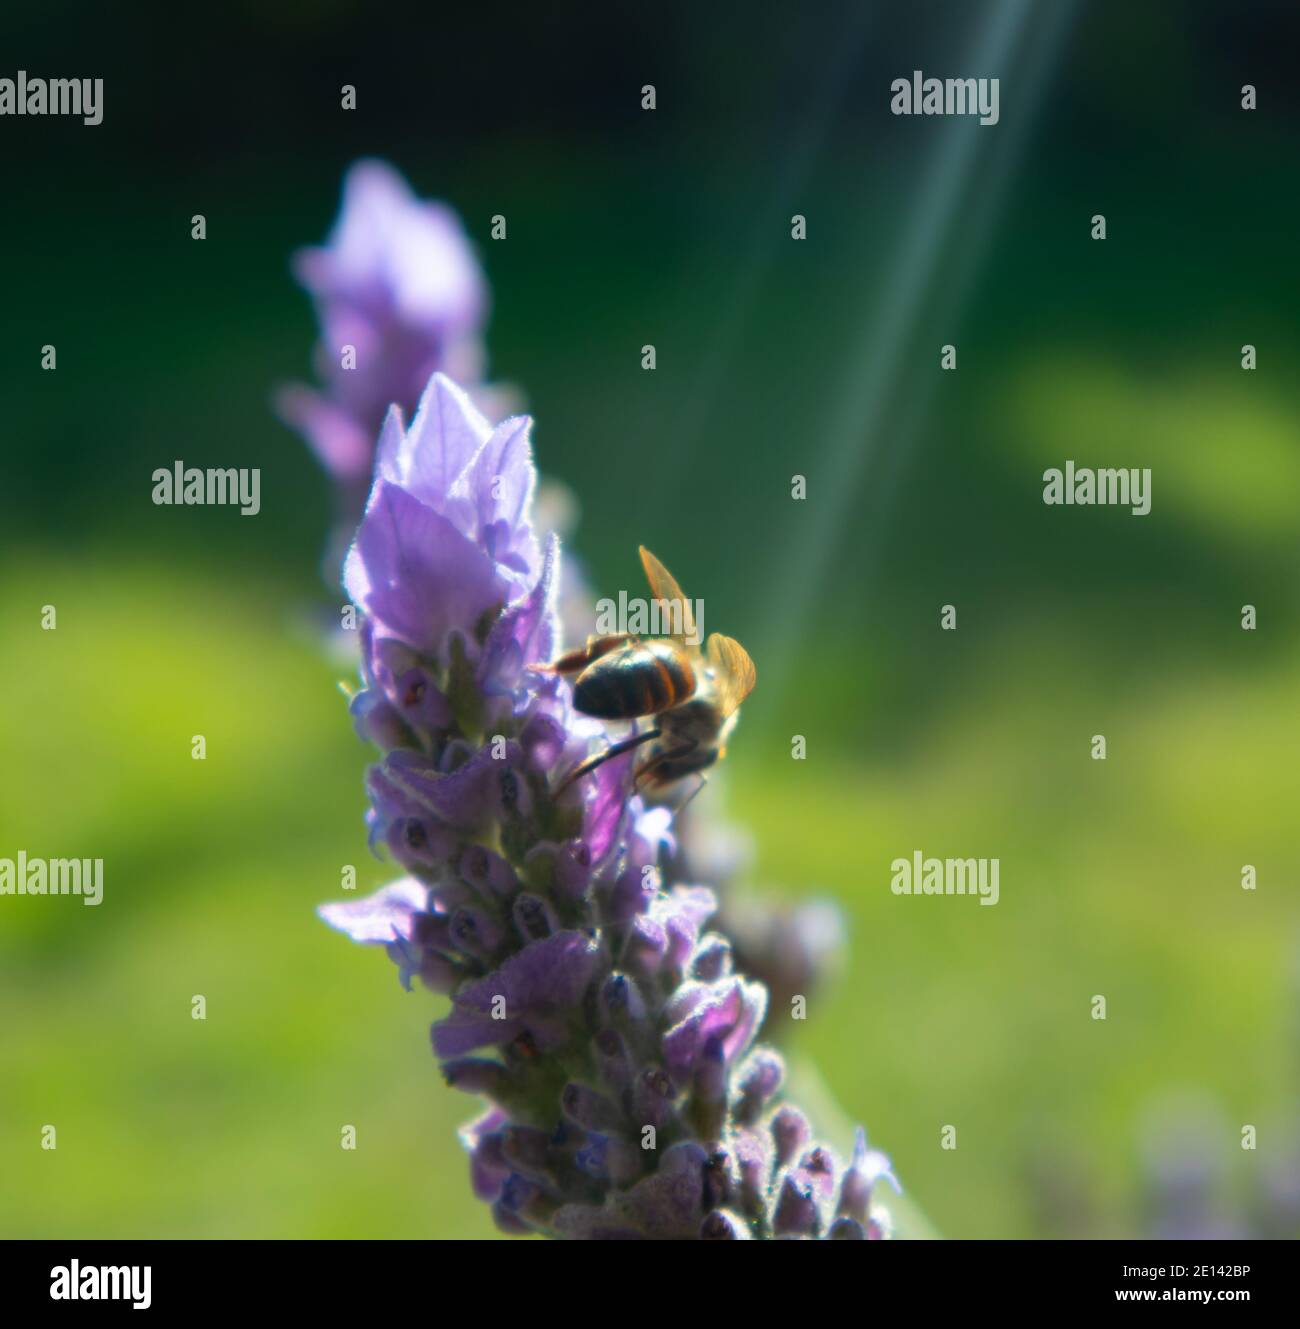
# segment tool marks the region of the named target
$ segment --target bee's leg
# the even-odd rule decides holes
[[[531,671],[564,674],[577,673],[605,654],[632,639],[629,633],[601,636],[590,636],[584,647],[568,652],[552,662],[532,662],[525,667]]]
[[[644,780],[648,779],[652,781],[656,778],[657,769],[667,763],[689,754],[697,749],[699,743],[689,742],[674,749],[662,752],[650,758],[637,769],[634,779],[633,791],[638,793]]]
[[[698,782],[694,788],[674,810],[673,815],[674,822],[701,791],[707,783],[707,776],[701,772],[698,776]]]
[[[609,747],[604,751],[586,760],[560,784],[556,792],[561,793],[571,785],[605,762],[646,742],[660,737],[661,732],[658,726],[654,726],[646,731],[636,734]]]

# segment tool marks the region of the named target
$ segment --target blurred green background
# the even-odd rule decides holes
[[[6,120],[0,339],[0,853],[104,858],[105,902],[0,898],[0,1233],[7,1236],[476,1236],[490,1233],[454,1135],[474,1105],[441,1086],[426,1041],[441,999],[400,993],[391,965],[332,936],[311,914],[354,862],[364,888],[393,875],[364,851],[364,764],[317,629],[336,602],[318,579],[331,514],[327,479],[267,404],[276,385],[309,377],[314,320],[286,265],[293,248],[324,238],[348,161],[379,154],[465,217],[493,287],[492,377],[518,385],[536,419],[538,459],[583,505],[575,545],[602,594],[637,588],[634,545],[645,540],[756,658],[761,679],[727,762],[726,813],[754,833],[758,881],[839,900],[851,927],[847,965],[792,1038],[847,1118],[864,1121],[930,1222],[945,1236],[1139,1235],[1158,1221],[1161,1167],[1209,1177],[1212,1217],[1249,1231],[1298,1171],[1296,722],[1300,707],[1297,261],[1299,91],[1288,66],[1300,29],[1294,5],[958,4],[697,7],[680,1],[618,13],[235,5],[187,30],[163,7],[97,13],[57,4],[3,18],[13,68],[106,79],[104,124]],[[889,81],[914,70],[1001,78],[1000,125],[889,115]],[[1001,858],[1001,903],[893,897],[888,864],[914,851]],[[152,506],[150,472],[174,461],[262,468],[262,512]],[[1153,468],[1153,512],[1043,506],[1041,472],[1063,462]],[[341,83],[358,86],[356,114],[337,109]],[[640,111],[641,84],[657,85],[659,110]],[[957,372],[939,371],[942,344],[958,346]],[[1259,110],[1239,109],[1244,82],[1259,86]],[[957,606],[958,631],[939,631],[941,605]]]

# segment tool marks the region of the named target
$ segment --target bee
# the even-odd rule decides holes
[[[722,634],[712,633],[701,653],[691,607],[675,578],[644,545],[638,552],[654,599],[681,606],[680,634],[645,640],[627,633],[591,637],[584,647],[532,668],[574,677],[573,704],[578,711],[598,719],[631,721],[653,716],[654,724],[586,760],[563,783],[564,788],[606,761],[641,745],[649,745],[634,772],[634,787],[661,790],[688,776],[702,773],[723,757],[738,718],[738,708],[755,686],[756,667],[739,642]]]

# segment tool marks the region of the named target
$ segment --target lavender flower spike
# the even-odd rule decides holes
[[[755,1043],[767,1004],[766,989],[732,971],[731,951],[707,925],[717,906],[712,891],[660,880],[675,851],[669,810],[646,807],[632,789],[632,752],[565,786],[564,779],[605,737],[602,726],[573,710],[567,681],[525,667],[559,652],[554,599],[561,553],[555,536],[540,550],[530,522],[534,475],[527,420],[510,419],[492,428],[448,377],[433,375],[409,429],[394,408],[382,428],[371,495],[344,570],[347,590],[362,611],[362,690],[351,703],[356,728],[381,751],[368,773],[370,840],[400,864],[405,876],[366,900],[322,906],[322,918],[357,941],[385,946],[405,986],[414,978],[450,997],[450,1011],[432,1027],[432,1047],[449,1084],[488,1099],[488,1109],[464,1131],[472,1187],[505,1232],[572,1238],[871,1238],[887,1235],[883,1212],[873,1207],[873,1186],[890,1168],[861,1138],[846,1168],[814,1140],[801,1112],[778,1102],[784,1071],[778,1054]]]
[[[276,401],[282,418],[303,435],[345,494],[355,494],[358,504],[372,471],[374,441],[391,402],[411,411],[431,373],[438,370],[476,392],[484,373],[483,330],[489,305],[486,282],[456,214],[442,204],[418,199],[394,168],[376,159],[353,164],[345,177],[341,212],[325,246],[301,249],[294,257],[295,274],[314,299],[321,333],[316,362],[324,387],[319,391],[300,386],[283,389]]]

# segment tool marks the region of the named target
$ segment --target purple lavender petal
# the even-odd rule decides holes
[[[539,1049],[554,1036],[563,1013],[575,1007],[595,974],[600,958],[599,949],[591,939],[577,931],[564,931],[532,943],[506,960],[495,972],[455,993],[451,1015],[433,1025],[433,1048],[440,1058],[459,1056],[487,1045],[508,1043],[526,1031],[536,1035]],[[505,1018],[493,1018],[494,1010],[501,1012]]]
[[[397,966],[402,986],[409,991],[412,977],[418,976],[429,987],[437,991],[450,991],[460,976],[455,964],[439,950],[432,935],[428,888],[408,876],[392,883],[369,896],[353,901],[321,905],[317,912],[326,923],[359,942],[384,945],[389,956]]]
[[[624,817],[625,789],[634,759],[632,752],[602,763],[588,778],[588,784],[593,792],[587,805],[584,835],[593,865],[602,863],[615,844]]]
[[[326,923],[358,942],[387,944],[397,937],[411,940],[414,914],[427,910],[428,888],[413,878],[405,877],[393,882],[373,893],[357,900],[325,904],[318,907],[317,913]]]
[[[446,633],[460,624],[476,622],[487,611],[507,599],[507,587],[491,561],[448,520],[391,481],[377,480],[355,543],[348,555],[344,582],[351,599],[390,633],[431,654],[441,651]]]

